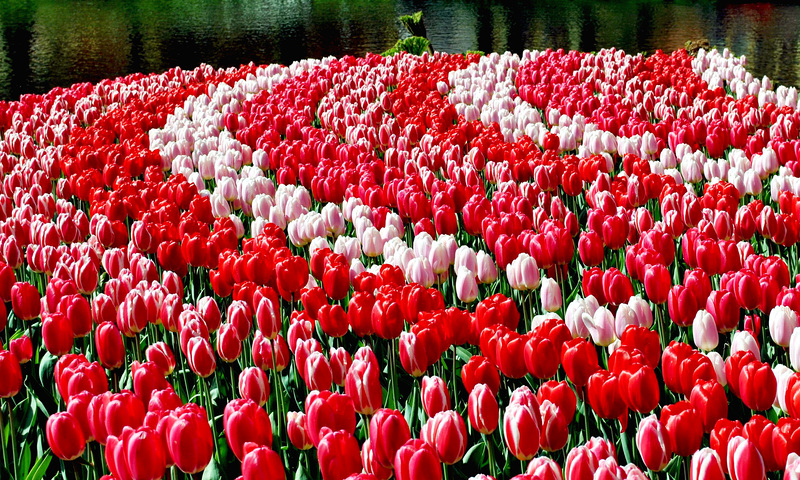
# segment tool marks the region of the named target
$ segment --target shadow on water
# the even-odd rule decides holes
[[[139,71],[156,73],[177,65],[189,69],[203,62],[219,67],[236,66],[246,62],[287,64],[302,58],[380,52],[389,48],[404,31],[396,16],[422,9],[432,47],[449,53],[470,50],[495,51],[554,48],[594,51],[611,46],[634,52],[670,51],[683,47],[686,40],[707,38],[712,46],[729,47],[736,55],[748,55],[750,69],[756,76],[767,75],[780,84],[800,84],[800,4],[792,3],[755,4],[734,2],[541,0],[537,1],[439,0],[8,0],[0,3],[0,99],[16,98],[23,93],[36,93],[82,81],[95,81]]]

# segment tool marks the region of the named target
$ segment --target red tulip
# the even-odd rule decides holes
[[[664,469],[669,462],[672,456],[672,448],[669,437],[665,429],[654,414],[641,420],[636,435],[636,442],[637,448],[641,454],[644,463],[648,469],[658,472]]]
[[[245,456],[242,462],[242,476],[243,480],[285,480],[285,470],[279,454],[271,449],[267,446],[257,446],[254,444],[250,443],[245,445]]]
[[[102,365],[109,370],[113,370],[121,367],[125,359],[125,349],[121,332],[113,322],[103,322],[96,327],[95,334],[95,346],[98,357]]]
[[[324,354],[318,351],[314,351],[309,354],[304,363],[303,368],[303,376],[308,390],[330,390],[332,382],[332,371],[329,363]]]
[[[398,480],[441,480],[442,476],[442,469],[435,450],[421,439],[410,439],[398,449],[394,459],[394,472]]]
[[[491,391],[496,396],[499,390],[500,382],[499,374],[497,369],[487,358],[480,356],[474,356],[462,367],[461,376],[464,386],[468,393],[470,394],[476,384],[485,384]]]
[[[719,419],[727,418],[728,410],[728,402],[724,388],[717,381],[698,381],[692,389],[690,395],[690,401],[694,409],[701,417],[703,424],[703,429],[705,433],[710,433]]]
[[[264,371],[256,367],[247,367],[239,375],[238,383],[239,393],[242,398],[251,400],[262,407],[268,400],[270,393],[270,384]]]
[[[466,452],[467,442],[467,435],[466,426],[462,417],[456,411],[448,410],[439,413],[433,417],[429,418],[423,427],[420,434],[422,439],[435,450],[441,462],[450,465],[459,462]]]
[[[213,374],[216,368],[216,361],[214,353],[209,341],[205,338],[199,337],[193,337],[188,342],[186,351],[189,365],[193,372],[202,378],[205,378]]]
[[[541,384],[536,396],[540,404],[544,402],[544,400],[548,400],[557,405],[567,421],[571,422],[574,417],[577,406],[577,399],[574,392],[565,381],[557,382],[553,380]]]
[[[296,256],[291,256],[279,261],[275,265],[275,269],[278,287],[282,290],[291,294],[298,292],[308,282],[309,272],[308,262],[303,258]]]
[[[540,445],[543,450],[550,452],[561,450],[567,443],[569,435],[568,422],[557,405],[546,399],[540,406],[540,411],[542,419],[542,426],[540,436]]]
[[[378,463],[371,445],[371,439],[368,437],[362,445],[361,454],[361,458],[364,468],[364,472],[368,473],[377,480],[389,480],[392,476],[393,472],[392,468],[384,467]]]
[[[352,399],[355,406],[355,411],[365,415],[370,415],[381,407],[383,399],[382,388],[380,382],[380,374],[377,361],[363,361],[355,358],[346,375],[345,382],[345,393]]]
[[[45,346],[50,354],[58,356],[63,355],[69,352],[73,346],[73,338],[72,327],[68,319],[62,313],[46,314],[42,320],[42,335]]]
[[[167,388],[168,384],[159,367],[154,362],[147,362],[141,363],[134,361],[131,366],[131,372],[133,379],[133,385],[136,396],[140,398],[143,405],[148,405],[153,391],[161,390]]]
[[[442,411],[450,410],[450,394],[446,383],[440,377],[436,376],[431,377],[425,376],[422,380],[421,390],[422,394],[422,404],[427,415],[431,417]]]
[[[667,432],[675,454],[682,456],[689,456],[699,449],[701,444],[703,433],[702,428],[702,424],[697,414],[688,401],[681,401],[674,404],[666,406],[661,410],[661,422]]]
[[[755,444],[743,437],[738,436],[732,438],[728,444],[727,455],[727,467],[732,480],[755,480],[766,479],[766,472],[763,460]]]
[[[652,367],[635,363],[631,367],[620,372],[619,377],[619,389],[620,395],[627,407],[639,413],[645,413],[653,411],[658,405],[660,394],[658,380]]]
[[[214,443],[212,433],[205,410],[193,404],[188,404],[174,411],[174,419],[168,426],[166,432],[166,440],[170,456],[178,468],[185,473],[193,474],[204,470],[212,458]]]
[[[351,434],[355,431],[356,424],[355,413],[353,402],[349,396],[327,391],[321,392],[312,392],[306,397],[305,410],[309,436],[314,444],[318,446],[323,433],[323,428],[333,431],[342,430]]]
[[[382,408],[376,411],[371,417],[369,427],[369,435],[374,456],[378,464],[386,468],[392,468],[394,458],[397,451],[406,441],[410,439],[410,431],[407,423],[405,419],[399,411]]]
[[[25,282],[17,282],[11,288],[11,301],[14,314],[19,318],[23,320],[31,320],[39,316],[41,307],[40,302],[40,297],[38,289],[29,283]]]
[[[343,387],[345,384],[346,376],[352,363],[352,359],[349,353],[342,347],[331,348],[329,355],[333,379],[333,383]]]
[[[539,449],[540,437],[540,413],[538,409],[534,410],[531,406],[519,403],[512,403],[506,409],[504,417],[504,438],[511,454],[520,460],[529,460],[534,457]]]
[[[573,384],[579,387],[586,385],[589,378],[599,367],[596,351],[594,345],[581,338],[576,338],[563,344],[561,354],[561,362],[568,377]]]
[[[318,310],[318,318],[320,326],[325,334],[331,337],[338,338],[343,336],[347,333],[349,326],[347,319],[347,315],[344,310],[340,305],[331,305],[325,304]]]
[[[248,399],[237,399],[228,403],[225,409],[223,420],[225,435],[232,452],[241,462],[245,457],[245,446],[249,441],[258,446],[265,446],[270,447],[272,443],[272,427],[266,411],[253,401]]]
[[[159,368],[164,376],[170,375],[174,370],[176,363],[173,353],[168,345],[163,342],[156,342],[147,347],[146,354],[147,360],[156,364]]]
[[[620,394],[619,380],[616,375],[609,371],[600,369],[590,376],[588,382],[588,398],[589,402],[599,417],[609,419],[615,419],[627,412],[627,408]]]
[[[307,450],[314,446],[307,431],[306,415],[301,412],[288,412],[287,417],[287,434],[293,446],[300,450]]]
[[[63,460],[73,460],[79,457],[83,454],[85,447],[85,439],[81,428],[78,422],[74,416],[67,412],[59,412],[49,416],[46,426],[46,431],[47,441],[51,449],[56,456]]]
[[[594,453],[585,445],[580,445],[570,450],[567,456],[565,464],[565,478],[568,480],[577,480],[581,479],[594,478],[594,474],[598,467],[598,460]]]
[[[327,433],[319,442],[317,455],[323,480],[342,480],[353,474],[360,472],[362,469],[362,463],[358,443],[350,432],[340,430]]]
[[[19,359],[9,351],[0,351],[0,398],[9,398],[14,396],[18,393],[22,386],[22,376]]]
[[[666,302],[671,288],[671,275],[669,271],[664,265],[658,264],[648,265],[644,277],[645,289],[648,297],[651,301],[657,304],[661,304]]]
[[[27,335],[22,335],[21,337],[10,340],[8,348],[18,360],[20,364],[24,364],[30,361],[33,356],[33,350],[31,340]]]
[[[692,457],[690,480],[725,480],[725,475],[723,467],[723,462],[714,450],[710,448],[703,448],[694,453]]]
[[[476,430],[482,434],[487,435],[491,434],[497,428],[499,420],[499,409],[497,401],[493,393],[489,387],[484,384],[477,384],[470,393],[468,399],[468,413],[471,426]]]
[[[739,377],[739,394],[744,404],[749,408],[759,411],[763,411],[769,409],[774,401],[777,390],[777,381],[773,372],[769,364],[763,363],[756,360],[742,367]]]
[[[282,324],[280,308],[277,297],[273,298],[267,297],[262,297],[257,306],[256,311],[256,322],[259,329],[266,338],[273,340],[281,331]]]

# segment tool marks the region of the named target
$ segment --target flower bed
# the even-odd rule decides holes
[[[797,90],[751,77],[742,58],[718,50],[632,56],[612,49],[593,54],[549,50],[486,56],[440,54],[346,57],[220,70],[206,66],[73,86],[0,104],[0,310],[0,396],[3,407],[2,478],[91,478],[153,480],[160,478],[378,480],[501,479],[800,478],[800,281],[796,242],[800,233],[800,119]]]

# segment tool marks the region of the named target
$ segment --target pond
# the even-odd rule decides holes
[[[177,65],[189,69],[203,62],[219,67],[236,66],[246,62],[287,64],[303,58],[385,51],[405,32],[396,17],[422,9],[429,37],[435,50],[458,52],[469,50],[520,52],[524,49],[564,48],[591,51],[613,46],[631,52],[671,51],[683,47],[687,40],[707,39],[712,46],[729,47],[736,55],[748,55],[748,67],[755,76],[767,75],[780,84],[800,84],[800,4],[756,4],[720,2],[634,1],[345,0],[7,0],[0,3],[0,99],[13,99],[24,93],[41,93],[54,87],[140,72],[159,72]]]

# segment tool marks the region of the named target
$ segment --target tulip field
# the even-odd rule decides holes
[[[127,480],[421,480],[800,479],[800,114],[797,90],[752,77],[743,58],[722,50],[631,55],[612,49],[591,53],[557,51],[345,57],[223,69],[206,66],[78,84],[0,104],[0,479]]]

